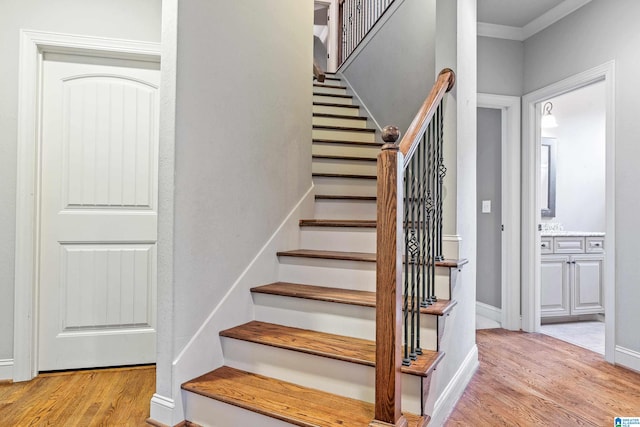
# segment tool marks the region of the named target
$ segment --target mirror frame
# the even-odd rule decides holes
[[[546,208],[541,208],[541,216],[544,218],[553,218],[556,214],[556,138],[541,138],[541,157],[542,155],[542,146],[547,146],[549,155],[548,162],[548,169],[547,184],[548,182],[547,195],[548,195]],[[540,176],[541,182],[542,180],[542,176]]]

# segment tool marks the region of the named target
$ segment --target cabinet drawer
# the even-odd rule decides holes
[[[554,253],[585,253],[585,237],[554,237]]]
[[[542,237],[541,240],[541,254],[552,254],[553,252],[553,243],[552,245],[553,239],[550,237]]]
[[[604,251],[604,238],[602,237],[586,237],[586,252],[589,253],[603,253]]]

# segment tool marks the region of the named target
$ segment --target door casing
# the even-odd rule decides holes
[[[537,142],[540,138],[541,103],[549,99],[599,81],[604,81],[606,97],[605,158],[605,190],[606,220],[604,280],[605,318],[605,360],[615,364],[615,181],[615,61],[610,61],[527,94],[523,98],[523,142],[522,187],[522,329],[527,332],[540,332],[540,273],[539,269],[541,260],[540,243],[540,233],[536,230],[541,220],[539,197],[540,191],[538,173],[540,166],[540,153]]]
[[[160,62],[160,43],[146,42],[83,36],[25,30],[21,30],[20,36],[18,130],[17,163],[16,231],[14,310],[14,356],[13,381],[27,381],[37,376],[37,364],[38,344],[37,340],[38,308],[38,251],[40,214],[39,199],[39,172],[40,119],[42,64],[45,53],[62,53],[155,62]]]

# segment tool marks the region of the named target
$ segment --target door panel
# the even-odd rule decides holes
[[[47,55],[43,64],[40,210],[39,315],[39,370],[51,370],[150,363],[155,361],[155,322],[157,213],[158,96],[159,64],[67,55]]]

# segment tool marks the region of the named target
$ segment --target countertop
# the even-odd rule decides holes
[[[602,232],[594,232],[572,231],[566,231],[553,230],[549,231],[542,231],[540,236],[551,237],[604,237],[606,233]]]

